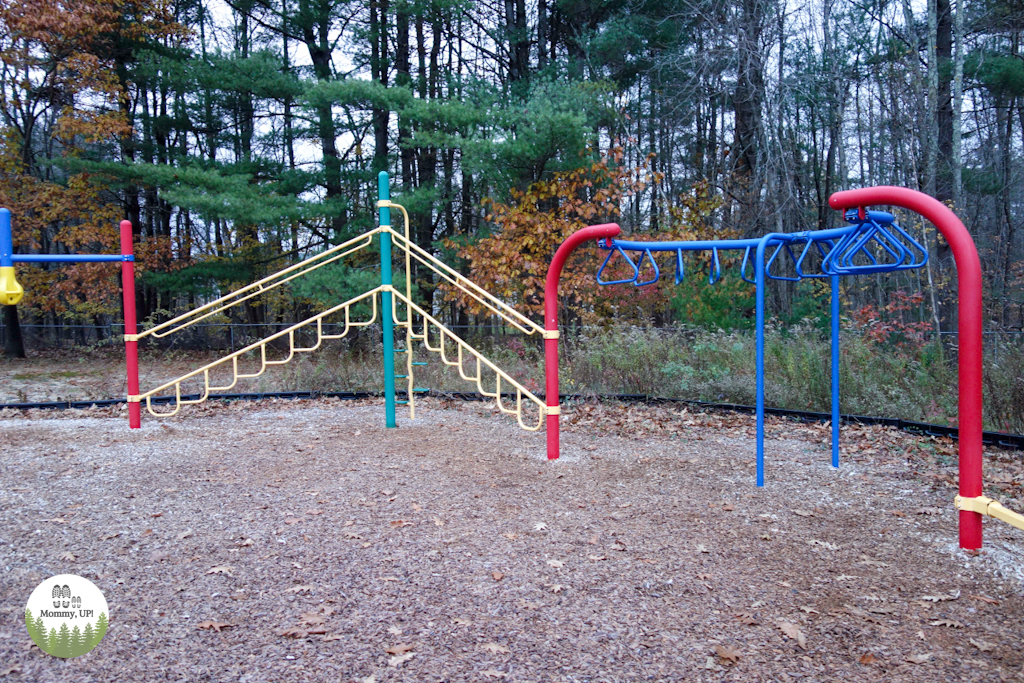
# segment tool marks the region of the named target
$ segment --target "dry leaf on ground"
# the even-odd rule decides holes
[[[222,628],[227,628],[236,626],[237,625],[225,622],[219,622],[211,620],[207,620],[199,623],[196,628],[207,630],[213,630],[219,633]]]
[[[780,630],[789,638],[795,640],[798,645],[801,649],[806,649],[806,637],[798,626],[789,622],[781,622],[779,625]]]

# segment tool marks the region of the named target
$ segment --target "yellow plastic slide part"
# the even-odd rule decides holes
[[[0,304],[5,305],[15,305],[22,299],[24,292],[23,288],[18,282],[16,278],[15,269],[12,265],[4,267],[0,267]]]

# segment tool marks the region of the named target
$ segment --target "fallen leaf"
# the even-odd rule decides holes
[[[963,628],[963,624],[955,620],[949,619],[941,619],[930,622],[930,625],[935,626],[940,626],[952,628]]]
[[[314,586],[310,585],[298,585],[285,590],[284,592],[289,593],[298,593],[310,591],[314,590]]]
[[[817,610],[812,608],[808,606],[801,606],[799,609],[803,611],[808,614],[821,614]]]
[[[929,596],[921,596],[918,600],[933,602],[952,601],[957,600],[962,593],[958,590],[955,591],[945,595]]]
[[[246,547],[253,546],[254,544],[254,540],[250,538],[247,538],[237,544],[241,547]]]
[[[468,626],[472,624],[471,620],[464,618],[458,617],[452,619],[452,622],[457,625],[461,625]]]
[[[999,605],[1001,601],[986,596],[980,595],[971,595],[970,597],[975,600],[983,602],[987,604],[995,605]]]
[[[416,653],[414,652],[408,652],[404,654],[391,657],[387,665],[392,668],[396,668],[400,666],[414,657]]]
[[[841,546],[834,544],[816,539],[813,539],[807,542],[811,545],[818,546],[825,548],[829,550],[838,550]]]
[[[898,517],[905,517],[906,515],[903,511],[897,510],[891,510],[891,514]]]
[[[704,553],[710,553],[710,551],[707,547],[702,544],[697,544],[695,548],[697,552]]]
[[[564,562],[557,560],[547,560],[546,563],[550,566],[557,569],[564,567]]]
[[[158,518],[162,516],[163,516],[164,513],[162,512],[158,512],[150,515],[150,517],[154,518]]]
[[[76,556],[70,552],[65,552],[60,555],[60,559],[66,561],[72,561],[76,560]]]
[[[395,520],[390,522],[390,526],[393,528],[400,528],[414,525],[414,522],[406,520]]]
[[[814,516],[812,512],[800,509],[792,509],[791,511],[795,514],[802,517],[810,517]]]
[[[492,669],[481,671],[481,674],[489,678],[498,678],[503,679],[509,674]]]
[[[323,637],[323,642],[331,642],[331,641],[344,639],[344,635],[338,634],[330,634]]]
[[[565,587],[560,584],[544,584],[544,586],[550,589],[552,593],[559,593],[563,591]]]
[[[120,536],[120,533],[114,533],[110,534],[106,534],[101,537],[101,541],[103,541],[111,539]]]
[[[234,568],[232,566],[224,565],[219,565],[221,566],[216,566],[207,571],[206,574],[221,574],[229,576],[233,576],[232,572]]]
[[[326,620],[322,615],[310,612],[306,612],[301,615],[300,619],[300,623],[310,625],[319,625],[324,624]]]
[[[781,622],[779,625],[780,630],[789,638],[795,640],[801,649],[806,649],[806,638],[798,626],[789,622]]]
[[[616,542],[610,546],[611,549],[617,551],[621,552],[626,550],[626,546],[621,542]]]
[[[865,653],[859,658],[859,662],[866,665],[871,664],[877,661],[877,658],[871,653]]]
[[[441,520],[439,517],[435,516],[432,520],[435,525],[435,526],[442,527],[445,525],[445,521]]]
[[[307,630],[300,627],[292,627],[280,632],[280,635],[284,637],[303,638],[309,634]]]
[[[923,654],[919,654],[907,657],[906,661],[912,663],[917,664],[921,664],[926,662],[930,660],[934,655],[930,653],[925,653]]]
[[[0,676],[6,676],[15,673],[21,673],[22,671],[21,667],[17,664],[12,664],[0,670]]]
[[[325,514],[323,510],[306,510],[306,514],[309,515],[313,516]]]
[[[748,613],[740,613],[735,615],[734,619],[735,618],[740,621],[741,624],[748,625],[757,625],[759,622],[752,614]]]
[[[737,663],[741,655],[739,651],[719,645],[714,648],[715,652],[721,660],[733,663]]]
[[[943,513],[945,511],[941,508],[937,507],[924,507],[917,509],[915,514],[922,515],[938,515]]]
[[[620,504],[616,507],[621,508],[628,508],[632,506],[632,502],[628,502],[626,503]]]
[[[548,529],[547,523],[539,522],[535,523],[533,527],[535,531],[542,531]]]
[[[519,536],[515,533],[510,533],[503,533],[502,536],[510,540],[514,540]]]
[[[494,581],[499,581],[503,579],[505,575],[501,572],[496,570],[491,572]]]
[[[199,623],[196,628],[207,630],[211,629],[219,633],[222,628],[234,627],[237,625],[229,623],[208,620]]]
[[[976,640],[970,637],[969,641],[974,647],[983,652],[990,652],[994,650],[996,646],[995,644],[986,641]]]
[[[724,511],[734,511],[736,507],[732,504],[725,504],[727,505],[723,505],[721,509]]]
[[[289,518],[285,519],[284,523],[288,525],[293,525],[301,522],[304,520],[301,518]]]
[[[593,561],[598,561],[607,560],[606,556],[602,555],[598,556],[599,555],[588,555],[588,558]]]
[[[183,532],[182,532],[177,535],[177,540],[183,540],[192,536],[193,536],[193,529],[189,529]]]
[[[491,642],[493,643],[488,643],[481,646],[481,649],[485,650],[494,654],[511,653],[510,649],[502,645]]]
[[[388,648],[384,651],[388,654],[395,655],[400,655],[405,653],[414,650],[415,646],[406,644],[400,644]]]
[[[149,557],[150,561],[156,562],[168,560],[170,558],[170,554],[164,551],[156,550],[151,553]]]
[[[423,507],[417,503],[412,503],[412,507],[413,511],[418,512],[423,510]]]

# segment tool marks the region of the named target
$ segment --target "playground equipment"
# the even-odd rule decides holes
[[[674,253],[676,284],[685,276],[684,252],[710,252],[710,283],[721,278],[720,252],[743,250],[740,277],[756,286],[756,368],[757,486],[764,486],[764,286],[768,279],[796,281],[807,278],[828,278],[831,286],[831,386],[832,466],[839,467],[839,276],[891,272],[922,267],[927,262],[927,250],[900,227],[891,213],[865,210],[867,206],[885,205],[902,207],[919,213],[934,224],[950,244],[958,270],[959,366],[959,451],[960,491],[954,502],[960,513],[960,546],[973,550],[982,547],[982,516],[992,516],[1024,530],[1024,517],[982,495],[982,288],[980,263],[974,243],[964,225],[947,207],[930,196],[909,189],[885,186],[834,193],[829,200],[830,207],[842,211],[850,226],[829,230],[769,234],[757,239],[665,242],[639,242],[613,239],[622,232],[617,224],[592,225],[570,236],[557,251],[547,279],[545,320],[549,334],[557,329],[557,287],[561,268],[572,249],[592,239],[608,253],[596,276],[601,285],[617,284],[650,285],[662,277],[654,253]],[[557,336],[553,335],[546,344],[546,373],[548,402],[558,395]],[[558,413],[548,417],[548,458],[558,458]],[[615,255],[619,255],[631,274],[615,280],[606,280],[602,277]],[[789,259],[792,271],[783,273],[781,257]],[[653,275],[642,276],[645,263]],[[753,267],[753,279],[746,274]]]
[[[412,300],[411,262],[419,263],[524,334],[546,336],[541,327],[438,260],[410,241],[409,215],[403,206],[390,201],[388,175],[381,171],[378,180],[379,227],[177,317],[132,336],[134,342],[149,337],[163,339],[313,271],[372,246],[379,235],[381,285],[185,374],[144,392],[129,393],[128,401],[137,406],[144,401],[148,412],[160,418],[176,414],[182,406],[204,402],[216,392],[231,390],[240,379],[260,377],[269,367],[290,362],[297,353],[308,353],[319,349],[324,340],[341,339],[354,329],[380,322],[383,331],[386,427],[396,427],[396,405],[408,405],[410,418],[415,418],[415,395],[427,391],[415,386],[415,367],[427,364],[413,360],[416,343],[437,354],[445,365],[457,367],[461,378],[475,383],[480,394],[494,399],[501,412],[515,416],[520,426],[533,432],[540,429],[548,409],[541,400]],[[392,257],[393,247],[403,252],[405,273],[404,293],[393,286]],[[154,408],[153,398],[170,390],[175,397],[170,411],[160,412]],[[284,358],[269,359],[267,345],[278,340],[287,341],[288,351]],[[202,390],[196,398],[184,398],[181,383],[194,379],[202,382]],[[316,341],[312,345],[300,346],[295,336],[304,328],[315,329]],[[368,302],[372,312],[365,320],[353,320],[353,305]],[[324,331],[324,322],[338,316],[345,324],[341,332],[329,334]],[[404,230],[400,232],[391,228],[391,209],[400,211],[404,219]],[[249,353],[259,353],[258,368],[245,371],[240,365]],[[537,407],[537,421],[524,421],[524,401]],[[404,348],[394,348],[395,327],[405,329]],[[218,384],[210,375],[218,370],[230,373],[230,379]],[[395,355],[404,355],[404,374],[395,374]],[[402,380],[405,386],[405,400],[397,399],[396,382]],[[515,392],[515,404],[506,404],[506,393]]]
[[[119,226],[121,254],[13,254],[13,245],[10,210],[0,207],[0,305],[15,305],[23,298],[24,290],[16,278],[14,263],[121,263],[128,394],[139,393],[137,342],[134,338],[137,331],[132,223],[128,220],[121,221]],[[139,423],[139,406],[129,404],[130,422],[136,427]]]

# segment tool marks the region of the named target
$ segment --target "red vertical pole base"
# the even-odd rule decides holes
[[[978,550],[982,548],[983,541],[982,518],[984,516],[979,513],[965,510],[959,510],[959,542],[960,548],[968,550]]]
[[[129,421],[131,429],[137,429],[141,427],[141,403],[129,403]]]
[[[558,459],[560,446],[559,421],[559,415],[554,415],[548,414],[546,420],[547,454],[547,458],[550,460]]]

